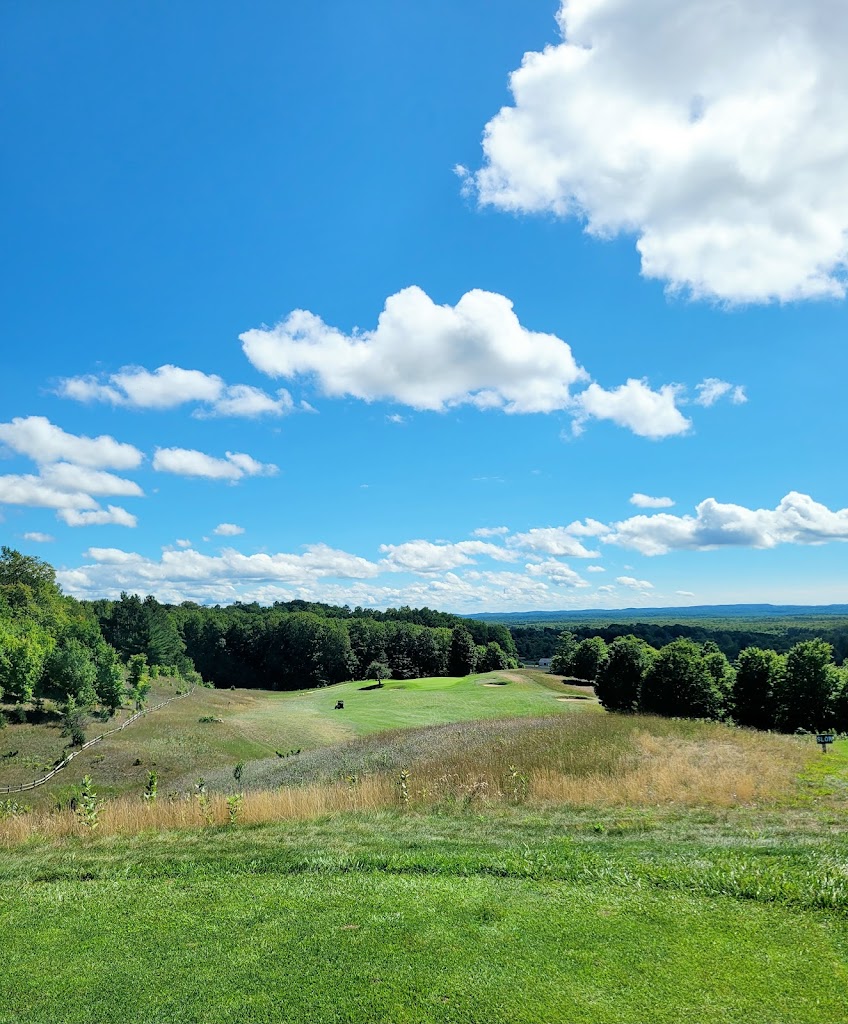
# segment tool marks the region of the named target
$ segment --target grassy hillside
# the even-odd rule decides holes
[[[50,783],[25,796],[28,802],[41,803],[68,796],[86,773],[91,775],[103,796],[142,791],[149,770],[156,769],[163,792],[175,786],[190,786],[197,777],[231,767],[240,760],[251,762],[276,757],[276,751],[311,750],[379,731],[485,718],[599,710],[585,689],[566,686],[559,678],[531,670],[464,677],[387,681],[381,689],[362,689],[368,682],[351,682],[325,688],[291,692],[196,689],[192,695],[150,715],[80,755]],[[0,785],[26,782],[46,772],[68,742],[60,736],[58,721],[40,725],[11,724],[0,733]],[[149,703],[174,695],[180,683],[158,683]],[[121,715],[113,722],[89,724],[89,736],[120,723]],[[334,711],[337,700],[344,700],[345,710]],[[17,750],[15,757],[1,757]]]

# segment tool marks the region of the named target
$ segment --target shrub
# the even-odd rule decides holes
[[[151,802],[156,801],[158,784],[158,775],[156,771],[149,770],[147,780],[143,796],[145,801]]]
[[[88,829],[93,830],[97,828],[98,824],[99,804],[97,795],[93,788],[93,781],[90,775],[85,775],[82,781],[82,790],[76,805],[76,813],[78,818]]]

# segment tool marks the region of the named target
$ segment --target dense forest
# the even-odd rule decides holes
[[[801,624],[797,621],[768,623],[758,620],[755,624],[735,623],[722,620],[699,623],[657,622],[602,623],[552,624],[509,625],[521,661],[536,663],[541,658],[552,657],[563,628],[580,638],[600,635],[608,644],[620,636],[635,635],[656,649],[681,637],[700,643],[714,642],[727,658],[734,661],[745,647],[758,646],[786,654],[797,642],[821,638],[833,646],[836,660],[841,664],[848,656],[848,618],[833,617],[830,621]]]
[[[657,649],[635,634],[619,635],[608,644],[599,634],[580,639],[573,631],[560,632],[551,667],[552,672],[592,682],[601,704],[610,711],[726,721],[753,728],[797,733],[833,728],[848,732],[848,667],[838,668],[834,662],[832,645],[820,638],[797,641],[785,655],[771,649],[752,646],[742,649],[732,664],[712,639],[699,643],[687,638],[678,638]]]
[[[474,621],[428,609],[401,608],[384,611],[295,601],[264,606],[238,603],[225,607],[205,607],[188,601],[177,606],[159,604],[155,598],[123,594],[118,601],[99,600],[86,605],[96,617],[106,640],[125,657],[143,653],[151,663],[172,664],[195,669],[219,687],[251,687],[286,690],[326,685],[357,678],[371,678],[374,671],[398,679],[486,671],[517,666],[517,652],[510,632],[505,626]]]

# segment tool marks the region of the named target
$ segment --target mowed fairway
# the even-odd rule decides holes
[[[306,749],[389,729],[412,728],[485,718],[523,716],[599,708],[593,700],[557,699],[586,693],[564,685],[555,677],[547,677],[531,670],[465,676],[402,680],[387,680],[380,689],[362,689],[373,685],[366,682],[349,682],[326,688],[276,694],[263,694],[256,706],[236,713],[230,721],[243,735],[255,738],[263,737],[273,750],[285,746]],[[334,710],[338,700],[344,701],[344,710]]]

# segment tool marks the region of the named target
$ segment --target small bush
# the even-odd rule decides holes
[[[96,829],[98,824],[99,804],[97,795],[93,788],[93,780],[89,774],[83,777],[81,794],[76,803],[76,813],[81,822],[90,830]]]
[[[0,820],[17,817],[28,813],[31,809],[30,805],[20,803],[10,798],[0,802]]]
[[[156,771],[150,770],[148,774],[147,780],[143,796],[144,800],[148,802],[156,801],[158,785],[158,775]]]
[[[216,723],[221,724],[223,720],[214,716],[201,716],[198,720],[199,723],[207,724],[212,723]]]
[[[226,803],[228,814],[228,820],[230,825],[236,824],[237,818],[242,807],[244,799],[244,794],[240,793],[231,796],[226,799]]]

